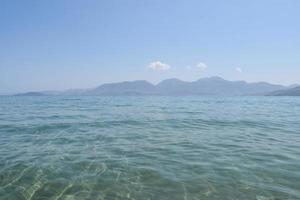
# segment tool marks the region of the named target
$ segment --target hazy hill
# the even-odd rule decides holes
[[[148,82],[143,80],[139,81],[129,81],[118,83],[114,83],[104,84],[94,89],[85,92],[86,95],[146,95],[155,94],[155,86]]]
[[[274,91],[268,94],[270,96],[300,96],[300,86],[296,87],[287,89]]]

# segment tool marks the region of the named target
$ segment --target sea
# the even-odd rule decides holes
[[[265,97],[245,96],[241,97],[199,96],[178,97],[146,96],[119,96],[111,97],[89,96],[0,96],[0,200],[151,200],[300,200],[300,97]]]

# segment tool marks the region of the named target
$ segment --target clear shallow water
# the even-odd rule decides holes
[[[96,199],[175,200],[212,199],[233,200],[237,199],[250,200],[300,199],[300,98],[280,97],[119,97],[0,97],[0,199],[54,199]]]

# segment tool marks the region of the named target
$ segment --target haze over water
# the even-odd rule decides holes
[[[20,97],[0,97],[0,199],[14,200],[31,199],[67,199],[107,199],[164,200],[225,199],[264,200],[287,199],[300,199],[300,99],[296,97],[111,97],[70,97],[66,96]]]

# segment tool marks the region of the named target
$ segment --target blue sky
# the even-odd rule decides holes
[[[190,81],[209,76],[219,76],[231,80],[245,80],[250,82],[263,81],[284,84],[300,83],[300,0],[228,0],[224,1],[214,0],[109,0],[105,1],[97,0],[47,0],[43,1],[31,0],[0,0],[0,94],[28,91],[94,87],[102,83],[129,80],[138,80],[143,79],[156,83],[163,79],[175,77],[184,80]]]

